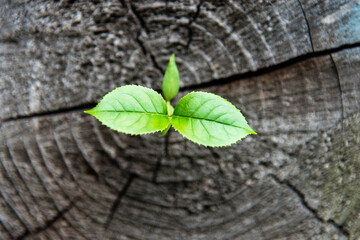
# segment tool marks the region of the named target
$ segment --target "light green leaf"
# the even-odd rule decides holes
[[[175,54],[172,54],[171,58],[170,59],[163,79],[162,90],[164,96],[167,102],[168,101],[169,101],[176,96],[179,90],[180,84],[179,73],[176,65],[175,58]]]
[[[166,103],[160,94],[151,89],[139,86],[131,85],[121,87],[117,88],[105,95],[96,107],[85,112],[94,116],[105,125],[114,130],[125,133],[132,134],[145,134],[163,130],[167,128],[170,124]]]
[[[166,134],[169,130],[171,126],[171,124],[169,124],[167,128],[163,130],[162,131],[160,135],[158,136],[161,137],[162,137],[166,135]]]
[[[171,123],[175,129],[181,133],[185,137],[196,143],[213,147],[226,146],[234,143],[243,138],[249,134],[256,134],[254,130],[250,127],[242,114],[236,107],[226,100],[214,94],[202,92],[191,92],[182,98],[177,105],[171,118]]]
[[[173,113],[174,109],[171,104],[170,101],[167,101],[166,104],[167,104],[167,108],[168,116],[171,117]],[[163,137],[169,130],[171,126],[171,124],[169,124],[169,126],[160,133],[162,134],[158,137]]]
[[[169,101],[167,101],[167,111],[169,116],[172,116],[173,112],[174,112],[174,108],[173,107]]]

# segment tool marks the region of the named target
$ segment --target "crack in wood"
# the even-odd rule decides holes
[[[303,193],[287,180],[281,180],[277,177],[275,175],[271,174],[270,176],[276,183],[280,185],[285,186],[293,192],[299,199],[302,205],[312,214],[314,218],[323,223],[328,223],[335,227],[341,234],[347,237],[350,237],[350,233],[345,229],[343,225],[337,223],[332,219],[324,220],[319,214],[315,208],[311,207],[307,201],[306,202],[306,197],[304,193]]]
[[[71,201],[69,205],[61,210],[52,218],[46,221],[44,225],[36,228],[35,229],[34,231],[27,231],[25,232],[21,235],[16,238],[17,240],[21,240],[39,233],[45,231],[50,228],[58,221],[64,217],[64,215],[72,209],[74,205],[76,200],[72,201]]]
[[[181,88],[179,92],[185,92],[190,90],[194,90],[222,85],[233,82],[238,81],[249,78],[258,76],[275,71],[288,66],[307,60],[328,55],[339,52],[343,50],[356,48],[360,46],[360,41],[355,43],[342,45],[338,47],[320,51],[313,52],[299,56],[269,67],[261,68],[256,71],[251,71],[243,73],[236,74],[222,78],[212,79],[208,81],[199,84],[189,85]],[[87,103],[85,104],[67,108],[60,108],[56,110],[25,115],[19,115],[15,117],[11,117],[1,120],[0,124],[17,120],[26,119],[30,119],[36,117],[48,116],[66,113],[70,112],[75,111],[87,110],[96,106],[97,102]],[[154,89],[155,91],[160,92],[160,89]]]
[[[214,79],[209,80],[209,81],[198,84],[190,85],[184,87],[179,90],[184,91],[194,90],[222,85],[233,82],[258,76],[269,73],[294,64],[307,60],[325,56],[330,54],[339,52],[346,49],[351,49],[355,48],[360,47],[360,41],[352,44],[346,44],[338,47],[320,51],[312,52],[290,59],[285,61],[278,64],[263,68],[261,68],[255,71],[251,71],[243,73],[235,74],[227,77]]]
[[[37,112],[27,115],[21,115],[14,117],[6,118],[1,121],[0,124],[3,123],[17,120],[24,119],[28,119],[36,117],[40,117],[47,116],[56,115],[73,112],[74,111],[82,111],[87,110],[94,107],[97,103],[93,102],[95,103],[88,103],[71,107],[61,108],[60,108],[56,110],[44,112]]]
[[[342,87],[341,80],[337,65],[336,64],[332,55],[333,54],[329,54],[331,60],[334,66],[335,71],[336,71],[338,87],[339,89],[339,93],[341,108],[341,125],[342,133],[344,130],[344,123],[345,115],[344,117],[345,112],[344,109],[343,92]]]
[[[308,33],[311,46],[312,50],[312,52],[315,52],[312,38],[311,30],[309,22],[306,14],[302,4],[301,1],[302,0],[298,0],[298,2],[300,5],[302,12],[303,15],[308,29]]]
[[[104,226],[107,230],[110,225],[110,224],[113,219],[114,215],[118,208],[120,204],[122,199],[126,193],[131,184],[135,178],[137,176],[134,174],[130,174],[127,181],[121,191],[119,191],[117,196],[111,207],[110,212]]]
[[[146,48],[144,43],[141,39],[140,37],[141,33],[141,29],[137,34],[135,41],[136,39],[136,41],[139,45],[144,55],[149,55],[150,58],[152,62],[153,66],[161,72],[161,74],[164,74],[164,70],[161,68],[157,62],[155,57],[150,50]],[[129,5],[126,5],[125,2],[121,1],[123,2],[123,5],[127,6],[128,10],[131,11],[137,20],[140,26],[140,28],[144,30],[147,35],[149,34],[149,29],[146,24],[146,23],[139,13],[138,12],[135,6],[130,2]]]
[[[161,168],[162,160],[168,157],[169,155],[169,138],[171,133],[171,129],[170,128],[168,132],[165,136],[164,148],[163,152],[160,157],[159,157],[155,166],[154,172],[153,175],[152,182],[155,184],[157,184],[157,180],[158,172],[159,172]]]
[[[193,38],[193,32],[191,27],[193,23],[195,23],[200,13],[201,7],[204,1],[205,0],[200,0],[200,1],[197,6],[196,11],[192,19],[191,18],[187,26],[188,32],[188,41],[186,45],[186,49],[189,49],[191,42],[192,44]]]
[[[130,8],[137,20],[139,21],[141,28],[145,30],[146,34],[149,34],[149,30],[144,20],[138,12],[135,6],[130,1]]]
[[[19,44],[19,40],[17,39],[13,36],[7,36],[0,38],[0,42],[3,44],[12,44],[16,45]]]
[[[150,58],[154,67],[162,73],[160,74],[164,74],[164,71],[158,64],[155,57],[154,56],[145,46],[145,45],[141,39],[140,40],[140,35],[141,33],[139,32],[135,39],[138,44],[142,50],[142,51],[145,56],[149,55]]]
[[[160,170],[163,157],[164,159],[164,154],[163,154],[159,156],[156,163],[154,170],[153,177],[152,176],[152,181],[155,185],[157,183],[157,179],[158,173]]]

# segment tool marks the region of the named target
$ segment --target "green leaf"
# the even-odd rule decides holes
[[[174,112],[174,108],[173,107],[169,101],[167,101],[167,111],[169,116],[172,116],[173,112]]]
[[[244,117],[236,107],[226,100],[214,94],[202,92],[191,92],[182,98],[177,105],[171,118],[171,123],[175,129],[181,133],[185,137],[196,143],[213,147],[226,146],[234,143],[243,138],[249,134],[256,134],[254,130],[251,129]]]
[[[172,54],[171,58],[170,59],[163,79],[162,90],[164,96],[167,102],[168,101],[169,101],[176,96],[179,90],[180,84],[179,74],[175,61],[175,54]]]
[[[167,104],[167,108],[168,116],[171,117],[173,113],[174,109],[171,104],[170,101],[167,101],[166,104]],[[169,130],[171,126],[171,124],[169,124],[169,125],[166,129],[162,130],[161,135],[158,137],[163,137]]]
[[[96,107],[85,112],[94,116],[105,125],[112,129],[123,133],[132,134],[145,134],[163,130],[167,128],[170,124],[166,103],[160,94],[151,89],[139,86],[131,85],[121,87],[117,88],[105,95]]]
[[[162,131],[160,135],[158,136],[161,137],[162,137],[166,135],[166,134],[169,130],[171,126],[171,124],[169,124],[167,128],[163,130]]]

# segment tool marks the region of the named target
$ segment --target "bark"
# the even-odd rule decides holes
[[[359,5],[357,1],[209,1],[123,1],[4,1],[0,3],[0,73],[1,87],[0,104],[0,239],[360,239],[359,191],[360,185],[360,26]],[[204,148],[184,139],[172,129],[164,139],[155,135],[129,136],[109,130],[83,111],[92,107],[109,89],[126,84],[140,84],[160,90],[162,75],[169,57],[174,51],[183,83],[180,97],[192,90],[208,91],[221,95],[239,107],[258,134],[226,148]]]

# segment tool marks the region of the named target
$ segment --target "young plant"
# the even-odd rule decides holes
[[[152,133],[158,131],[163,131],[160,136],[164,136],[171,126],[185,137],[194,142],[206,146],[216,147],[227,146],[234,143],[250,134],[257,134],[248,124],[241,112],[233,105],[222,97],[211,93],[203,92],[192,92],[182,97],[174,109],[170,102],[177,94],[179,90],[179,73],[175,61],[175,55],[173,54],[170,59],[164,77],[162,87],[163,94],[166,100],[157,92],[149,88],[133,85],[128,85],[117,88],[105,95],[96,107],[85,112],[92,115],[105,125],[110,128],[119,132],[136,135]]]

